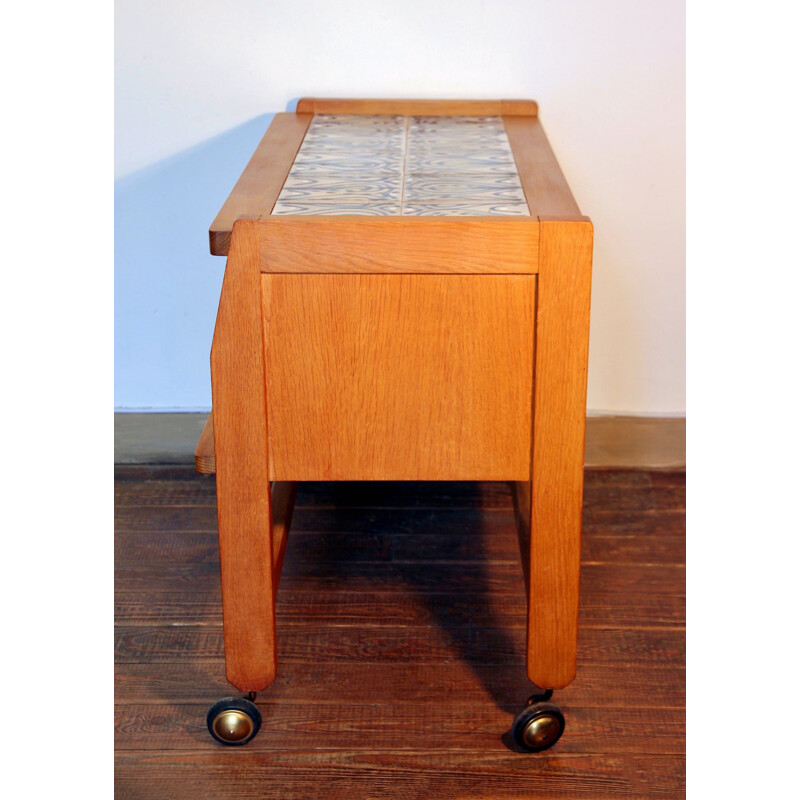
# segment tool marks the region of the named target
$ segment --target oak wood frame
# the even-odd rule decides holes
[[[536,274],[538,261],[539,225],[534,217],[386,217],[281,215],[263,217],[259,229],[262,273],[325,273],[510,274]]]
[[[375,115],[385,114],[392,115],[457,116],[461,115],[488,116],[536,116],[539,108],[534,100],[452,100],[430,99],[364,99],[330,98],[300,98],[297,104],[296,113]]]
[[[575,675],[592,240],[592,224],[580,212],[536,116],[533,101],[490,101],[507,105],[465,104],[461,101],[386,101],[302,99],[295,114],[278,114],[210,230],[211,253],[228,255],[211,358],[214,454],[209,461],[207,431],[198,448],[198,468],[216,467],[227,679],[242,691],[261,691],[274,679],[276,667],[274,601],[294,494],[293,483],[270,485],[260,272],[451,272],[537,275],[533,392],[530,479],[513,484],[529,610],[527,656],[529,679],[542,688],[563,688]],[[314,113],[502,114],[532,217],[512,220],[481,218],[396,219],[269,217]],[[483,254],[462,266],[464,236]],[[312,238],[323,257],[315,260],[307,244]],[[349,258],[346,270],[340,266],[343,251]],[[452,231],[462,244],[453,249]],[[292,240],[299,244],[292,258]]]

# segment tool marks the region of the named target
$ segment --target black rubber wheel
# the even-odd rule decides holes
[[[212,705],[207,714],[207,726],[212,737],[221,744],[231,746],[244,745],[253,739],[258,732],[262,721],[260,712],[255,704],[248,699],[229,697],[220,700]]]
[[[565,721],[564,716],[559,707],[552,703],[546,702],[535,702],[526,706],[516,717],[512,727],[512,736],[519,747],[528,752],[540,752],[553,746],[562,735],[565,727]]]

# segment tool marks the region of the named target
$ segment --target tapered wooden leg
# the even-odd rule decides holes
[[[530,492],[517,492],[519,516],[530,520],[528,585],[529,609],[527,652],[528,676],[533,683],[542,688],[562,688],[574,679],[576,664],[581,525],[582,505],[592,241],[592,224],[586,219],[567,221],[540,219],[540,263],[537,291],[532,463]]]
[[[273,681],[276,673],[275,618],[273,575],[275,552],[273,544],[271,492],[268,473],[264,362],[261,309],[259,256],[255,221],[241,220],[234,223],[211,354],[214,448],[215,456],[226,671],[228,680],[241,691],[261,691]]]

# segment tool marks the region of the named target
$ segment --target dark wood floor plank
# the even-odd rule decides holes
[[[316,483],[302,482],[299,487],[296,503],[298,507],[402,508],[512,508],[512,499],[509,484],[499,482],[368,482]],[[159,481],[120,483],[115,488],[115,499],[119,505],[214,505],[216,493],[214,481],[199,478],[182,481]]]
[[[593,535],[668,536],[685,537],[685,511],[681,509],[651,509],[644,511],[618,511],[600,507],[594,509],[584,508],[581,533],[585,537]]]
[[[512,500],[509,485],[501,482],[361,482],[317,483],[303,482],[298,489],[297,507],[406,509],[415,508],[512,508]],[[603,473],[587,472],[584,488],[584,503],[587,508],[601,507],[621,511],[678,508],[685,508],[685,490],[680,482],[654,478],[644,472],[625,472],[610,476]],[[214,505],[216,501],[215,481],[209,476],[187,476],[186,480],[154,480],[138,482],[129,481],[117,483],[115,487],[115,500],[118,505]]]
[[[630,469],[584,468],[584,486],[627,486],[633,488],[645,488],[651,485],[650,477],[650,471],[642,469]]]
[[[636,757],[625,760],[628,775],[636,789],[639,797],[644,798],[685,798],[686,774],[686,757],[674,754],[663,758]]]
[[[682,798],[680,776],[686,768],[680,756],[610,756],[600,762],[593,756],[520,755],[508,752],[502,756],[405,750],[392,757],[381,751],[281,751],[273,754],[257,753],[243,749],[239,752],[173,752],[162,754],[119,752],[116,769],[119,800],[192,800],[204,796],[266,800],[319,800],[352,800],[356,798],[376,798],[380,800],[429,800],[433,797],[478,800],[596,800],[607,797]],[[292,775],[292,794],[286,794],[286,774]]]
[[[335,563],[386,561],[424,563],[438,561],[476,562],[501,561],[517,562],[520,558],[517,538],[511,530],[499,529],[471,531],[460,534],[423,534],[353,533],[292,531],[287,545],[286,562],[311,560]],[[136,563],[162,564],[170,568],[176,564],[218,563],[218,538],[215,532],[162,531],[156,536],[142,536],[120,533],[115,540],[115,561],[120,567]],[[685,542],[682,537],[606,536],[596,534],[583,537],[581,556],[583,562],[604,563],[682,564],[685,560]]]
[[[515,713],[532,690],[524,669],[517,665],[493,665],[491,669],[482,669],[462,661],[439,664],[413,664],[384,662],[316,663],[279,662],[277,681],[259,698],[272,702],[343,704],[348,703],[447,703],[454,698],[466,706],[476,703],[493,703],[509,713]],[[604,665],[584,664],[574,682],[558,693],[558,699],[574,706],[604,708],[683,708],[685,699],[685,670],[679,667],[615,668],[612,674]],[[116,703],[153,704],[208,703],[233,691],[225,679],[222,654],[216,660],[166,663],[121,663],[116,666]]]
[[[499,754],[504,748],[503,739],[515,717],[492,703],[472,704],[467,715],[455,695],[450,703],[363,703],[329,704],[260,702],[263,719],[260,735],[248,745],[248,752],[274,752],[295,748],[380,749],[396,752],[408,749],[491,751]],[[565,702],[562,707],[569,720],[569,734],[558,746],[561,755],[601,752],[612,754],[682,754],[685,717],[682,709],[649,708],[643,709],[574,707]],[[205,720],[208,705],[121,704],[116,706],[115,742],[117,749],[150,750],[212,749],[216,746],[208,738]]]
[[[355,625],[405,625],[412,627],[436,624],[520,625],[527,618],[527,605],[522,589],[512,594],[493,594],[484,598],[466,597],[462,594],[360,592],[342,591],[322,593],[303,589],[292,591],[282,588],[278,595],[277,614],[280,625],[330,624]],[[679,627],[685,624],[685,597],[678,595],[637,594],[598,590],[582,596],[579,608],[581,626],[627,628]],[[120,591],[115,598],[116,618],[128,625],[222,625],[219,592],[199,597],[196,593],[162,592],[145,594]]]
[[[481,535],[487,531],[512,537],[516,534],[512,509],[442,509],[430,510],[353,509],[343,508],[327,509],[300,507],[295,509],[292,521],[292,531],[433,535]],[[148,534],[179,531],[216,533],[217,529],[216,506],[160,506],[118,505],[115,512],[116,534],[137,533]],[[664,536],[685,536],[685,516],[682,510],[613,511],[603,508],[584,510],[583,537],[595,535]]]
[[[157,506],[168,505],[176,506],[195,505],[216,505],[216,484],[214,476],[198,476],[186,480],[139,482],[116,483],[114,497],[116,506],[135,505]]]
[[[447,663],[458,660],[476,664],[524,664],[526,627],[522,625],[512,628],[466,626],[411,628],[407,626],[369,626],[316,625],[312,627],[285,626],[277,632],[279,660],[285,662],[389,661],[415,663]],[[679,628],[660,628],[651,630],[584,628],[579,635],[578,662],[587,664],[656,666],[683,665],[685,631]],[[158,663],[179,661],[217,659],[223,651],[222,629],[194,626],[116,626],[116,661]]]
[[[442,534],[436,536],[412,533],[391,535],[389,549],[392,561],[399,562],[406,561],[423,563],[437,561],[504,561],[515,562],[520,558],[517,538],[511,531],[492,529],[474,532],[470,535]],[[685,540],[681,537],[618,536],[593,534],[584,536],[581,547],[581,562],[631,564],[685,564]],[[350,555],[356,553],[359,560],[371,560],[361,556],[361,544],[357,538],[334,549],[323,534],[314,534],[319,539],[304,538],[299,532],[295,548],[303,547],[303,553],[309,557],[330,558],[346,553]],[[369,553],[370,543],[365,541],[364,552]],[[314,547],[320,547],[319,556],[315,552]]]
[[[292,531],[394,534],[398,533],[470,535],[480,534],[488,530],[515,535],[513,511],[510,506],[504,509],[388,509],[326,508],[295,506],[292,522]],[[216,505],[192,505],[182,506],[160,505],[118,505],[115,511],[116,530],[120,533],[135,532],[148,533],[177,531],[196,532],[217,532]],[[632,522],[627,518],[624,525]]]
[[[677,536],[627,536],[588,534],[581,539],[581,564],[620,564],[685,565],[685,538]]]
[[[493,594],[516,594],[523,590],[521,564],[508,562],[468,563],[434,562],[426,565],[373,562],[355,563],[299,562],[284,563],[281,587],[287,590],[342,591],[381,591],[385,592],[463,594],[479,598]],[[581,569],[581,590],[586,593],[598,590],[642,594],[685,595],[684,567],[676,565],[643,565],[584,564]],[[144,564],[120,565],[116,571],[116,588],[132,592],[152,593],[168,592],[219,593],[219,571],[215,564],[177,565],[167,572],[161,565]]]
[[[685,487],[686,479],[686,472],[684,468],[683,470],[656,470],[644,471],[651,486],[674,486],[676,485]],[[600,473],[606,472],[603,470],[599,470]]]
[[[115,510],[115,528],[117,535],[130,531],[148,534],[164,531],[184,531],[217,532],[216,505],[165,506],[133,505],[123,505],[117,504]]]
[[[233,691],[224,678],[214,480],[182,467],[120,468],[116,485],[116,689],[117,797],[137,800],[192,797],[317,798],[516,798],[684,797],[685,668],[685,475],[636,469],[586,471],[578,676],[557,698],[567,717],[567,732],[554,750],[537,756],[517,754],[507,730],[531,688],[524,665],[526,606],[508,486],[501,484],[316,484],[300,493],[277,604],[279,665],[277,681],[258,700],[265,718],[261,733],[245,748],[223,748],[210,741],[204,715],[212,701]]]
[[[199,475],[192,464],[115,464],[114,469],[114,480],[115,486],[127,483],[143,483],[159,481],[187,481],[196,479],[214,481],[214,476]]]

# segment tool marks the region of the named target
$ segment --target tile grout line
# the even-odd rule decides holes
[[[404,123],[403,158],[402,160],[400,180],[400,217],[404,216],[405,191],[407,158],[408,152],[408,142],[410,122],[410,116],[404,116]]]

